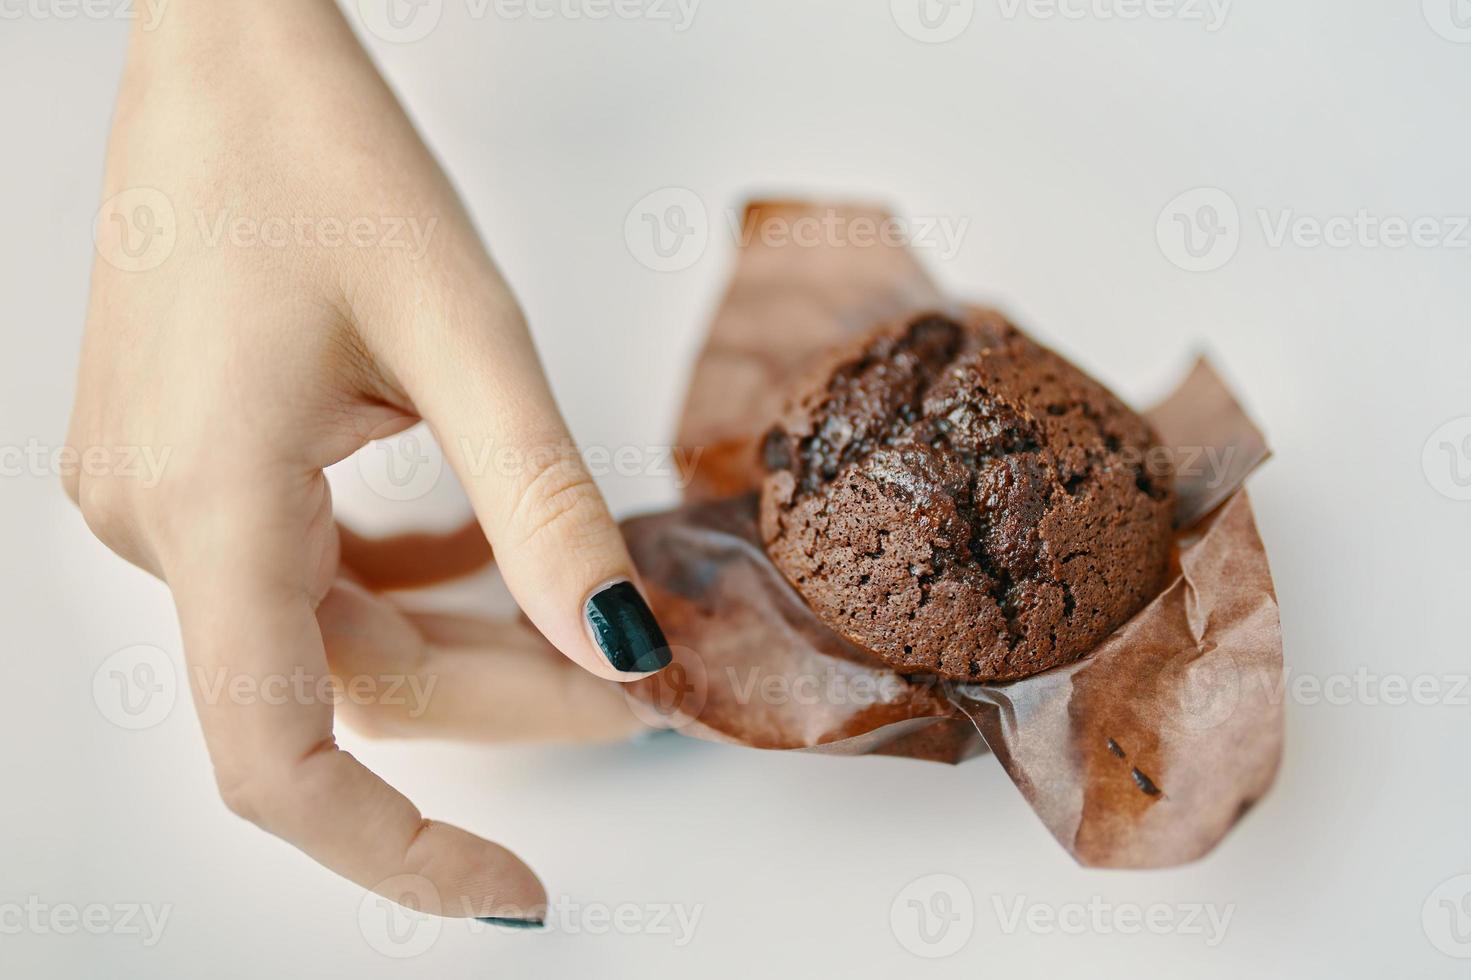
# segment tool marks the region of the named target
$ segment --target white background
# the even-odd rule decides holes
[[[684,31],[660,19],[476,16],[467,0],[443,0],[435,28],[413,44],[367,42],[458,185],[525,305],[574,433],[588,445],[658,445],[668,440],[691,361],[734,254],[724,215],[753,192],[806,192],[885,200],[899,212],[969,222],[959,253],[922,259],[953,293],[1000,302],[1036,333],[1139,403],[1161,392],[1199,348],[1210,352],[1267,430],[1278,455],[1251,484],[1280,594],[1287,663],[1294,677],[1368,676],[1345,704],[1288,696],[1286,757],[1275,788],[1209,858],[1189,868],[1144,874],[1080,870],[1055,844],[990,758],[952,768],[905,761],[766,754],[666,738],[621,748],[516,750],[341,740],[433,814],[513,845],[560,897],[580,907],[676,904],[701,915],[693,935],[507,934],[446,922],[428,951],[404,964],[376,952],[359,926],[360,891],[229,814],[218,801],[188,699],[147,731],[121,730],[94,706],[91,678],[109,653],[140,643],[180,655],[168,594],[94,542],[52,478],[25,470],[0,478],[7,706],[0,788],[0,911],[23,903],[169,906],[162,938],[0,932],[4,976],[628,976],[1159,976],[1467,976],[1471,949],[1471,879],[1438,886],[1471,870],[1471,706],[1385,704],[1383,678],[1431,678],[1447,696],[1467,673],[1470,504],[1439,492],[1471,456],[1424,446],[1442,423],[1471,416],[1471,232],[1455,247],[1272,245],[1261,215],[1433,217],[1447,235],[1471,208],[1467,178],[1471,32],[1456,30],[1450,1],[1237,0],[1216,31],[1177,4],[1152,8],[1179,15],[1123,20],[1106,0],[1074,20],[998,0],[965,0],[950,12],[951,41],[923,44],[898,26],[916,20],[882,0],[704,0]],[[105,135],[128,28],[117,18],[58,19],[64,0],[10,0],[0,21],[0,446],[60,445],[72,391]],[[624,235],[625,216],[647,193],[670,185],[694,192],[716,230],[688,269],[660,274],[638,263]],[[1156,220],[1175,196],[1198,186],[1223,190],[1239,210],[1239,251],[1219,269],[1190,273]],[[1059,911],[1095,901],[1117,911],[1165,902],[1179,919],[1196,902],[1231,915],[1225,933],[1122,934],[1115,919],[1078,930],[1003,927],[1015,905]],[[944,941],[975,931],[952,957],[922,959],[908,897],[942,910],[940,892],[974,908]],[[673,502],[672,480],[646,476],[602,481],[620,514]],[[379,500],[382,521],[406,517]]]

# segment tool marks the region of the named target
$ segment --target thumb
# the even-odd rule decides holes
[[[636,574],[621,535],[558,410],[519,310],[492,303],[488,316],[453,308],[415,334],[436,339],[415,351],[413,369],[397,371],[420,415],[429,423],[465,489],[507,585],[523,612],[556,648],[596,676],[630,682],[669,664],[668,644],[636,582]]]

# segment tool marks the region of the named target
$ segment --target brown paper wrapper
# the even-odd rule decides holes
[[[767,559],[756,532],[757,439],[777,414],[789,383],[835,343],[897,315],[950,307],[905,249],[891,245],[808,247],[768,244],[764,223],[828,218],[885,220],[880,210],[787,202],[748,207],[744,246],[735,276],[694,373],[679,438],[696,463],[682,509],[627,521],[623,527],[653,606],[675,652],[671,667],[629,689],[647,719],[695,737],[756,747],[851,755],[878,753],[953,763],[990,749],[1060,843],[1085,866],[1158,867],[1184,863],[1208,852],[1273,782],[1284,736],[1281,705],[1269,696],[1283,670],[1279,621],[1270,572],[1242,482],[1268,455],[1265,440],[1205,360],[1148,416],[1173,456],[1178,494],[1178,572],[1159,596],[1078,662],[1008,684],[964,685],[900,675],[822,624]]]

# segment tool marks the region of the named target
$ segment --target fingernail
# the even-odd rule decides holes
[[[538,919],[524,919],[504,917],[476,917],[478,922],[515,929],[539,929],[545,926],[544,920]]]
[[[625,580],[610,585],[595,593],[586,603],[585,614],[595,640],[614,670],[626,673],[644,673],[658,670],[668,665],[672,658],[667,642],[650,608],[632,583]]]

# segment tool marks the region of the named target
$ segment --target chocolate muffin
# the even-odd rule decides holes
[[[1061,357],[1034,342],[993,311],[975,309],[958,316],[924,314],[881,328],[841,351],[805,383],[764,438],[760,531],[771,560],[826,623],[900,671],[975,682],[1018,679],[1080,658],[1157,593],[1169,564],[1174,500],[1170,477],[1149,425],[1103,387]]]

